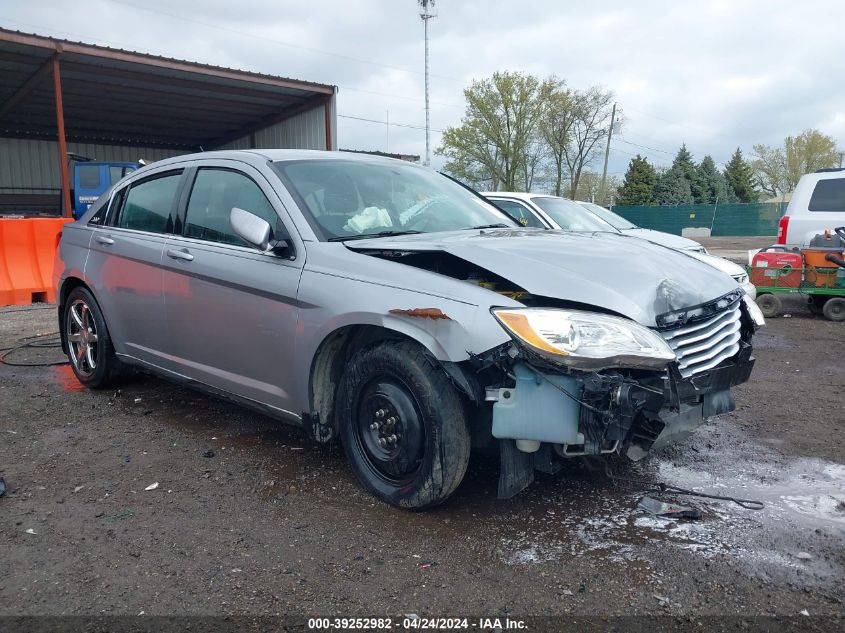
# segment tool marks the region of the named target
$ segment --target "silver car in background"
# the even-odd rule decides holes
[[[554,472],[566,457],[621,452],[635,459],[690,432],[707,417],[734,409],[731,387],[748,380],[753,364],[751,338],[763,318],[728,277],[683,254],[614,233],[577,233],[520,227],[479,195],[426,168],[378,157],[292,150],[250,150],[186,155],[154,163],[129,175],[62,232],[56,267],[62,341],[78,380],[94,389],[113,385],[138,368],[242,404],[298,426],[315,442],[341,441],[356,475],[378,498],[405,508],[424,508],[438,504],[454,492],[464,476],[471,448],[495,452],[500,460],[499,496],[512,497],[533,480],[535,470]]]

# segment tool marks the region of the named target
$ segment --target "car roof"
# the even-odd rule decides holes
[[[530,200],[535,197],[555,197],[553,196],[547,196],[544,194],[539,194],[520,192],[495,191],[493,192],[478,192],[485,197],[506,197],[529,201]]]
[[[308,160],[348,160],[362,162],[393,164],[400,163],[404,165],[419,166],[409,162],[386,157],[348,152],[317,150],[291,149],[250,149],[248,150],[222,150],[185,154],[153,162],[150,166],[160,167],[192,160],[213,159],[223,159],[236,160],[255,165],[262,164],[268,161]]]

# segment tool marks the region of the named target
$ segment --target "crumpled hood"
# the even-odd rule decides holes
[[[683,250],[700,250],[703,246],[693,240],[680,236],[650,229],[639,228],[625,229],[621,233],[631,236],[646,240],[669,248]]]
[[[346,242],[346,247],[355,250],[402,251],[443,251],[467,261],[509,280],[532,294],[598,306],[631,318],[644,325],[654,327],[659,314],[705,303],[737,289],[735,282],[723,273],[683,253],[622,234],[612,233],[581,233],[535,229],[496,229],[481,231],[461,231],[380,238]]]

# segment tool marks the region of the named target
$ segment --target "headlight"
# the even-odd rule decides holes
[[[630,320],[598,313],[571,310],[530,308],[520,309],[501,308],[492,310],[494,315],[508,332],[517,340],[536,352],[545,356],[554,362],[580,369],[593,370],[615,367],[661,369],[677,358],[668,344],[656,333]]]
[[[760,327],[765,325],[765,319],[763,314],[756,302],[746,295],[743,298],[750,317],[754,323],[755,327]]]
[[[747,274],[743,273],[737,275],[733,277],[735,280],[739,285],[743,285],[747,283],[749,279]]]

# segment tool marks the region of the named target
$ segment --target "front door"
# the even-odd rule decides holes
[[[295,376],[302,371],[294,366],[294,340],[298,315],[296,296],[305,256],[301,242],[293,258],[260,252],[240,239],[231,228],[229,214],[233,207],[242,208],[268,221],[277,234],[292,227],[277,196],[263,176],[251,167],[233,161],[216,161],[196,170],[184,210],[181,233],[168,238],[163,259],[165,308],[173,349],[172,362],[179,373],[208,385],[297,415],[302,412],[290,411],[296,390]]]

